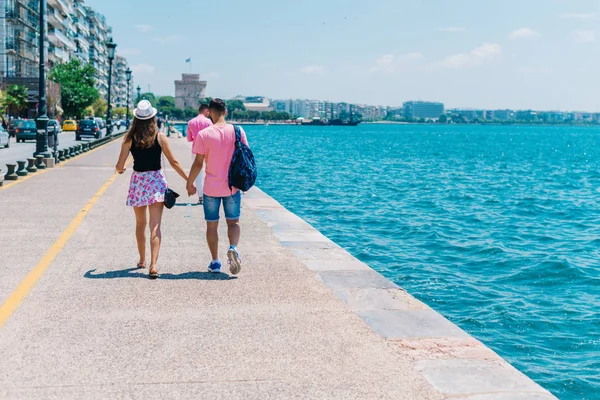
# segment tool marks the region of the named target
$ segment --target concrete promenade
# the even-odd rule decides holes
[[[206,273],[209,256],[205,243],[201,209],[193,206],[191,219],[186,217],[184,182],[170,169],[166,172],[171,187],[181,194],[181,205],[163,213],[163,244],[159,262],[160,280],[147,280],[147,271],[134,270],[137,260],[133,211],[124,206],[131,168],[122,176],[112,175],[120,146],[118,140],[41,175],[0,190],[0,399],[442,399],[497,400],[554,399],[550,394],[516,370],[483,345],[353,257],[257,188],[244,196],[242,215],[242,272],[236,277]],[[188,168],[191,161],[186,139],[169,139],[180,161]],[[221,256],[225,259],[226,233],[221,225]]]

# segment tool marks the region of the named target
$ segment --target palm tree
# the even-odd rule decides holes
[[[3,104],[8,110],[9,116],[11,116],[12,112],[16,112],[18,117],[22,111],[28,107],[28,101],[27,97],[28,93],[26,87],[21,85],[10,85],[7,90],[2,100]]]

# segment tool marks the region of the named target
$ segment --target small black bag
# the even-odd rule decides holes
[[[176,199],[180,197],[180,195],[174,191],[168,188],[167,189],[164,198],[164,206],[168,209],[169,209],[173,208],[176,203]]]
[[[174,207],[176,203],[176,199],[180,197],[180,195],[171,189],[167,187],[164,197],[164,206],[168,209],[170,209]],[[161,147],[161,152],[162,164],[161,166],[166,180],[166,164],[164,154],[162,153],[162,149]]]

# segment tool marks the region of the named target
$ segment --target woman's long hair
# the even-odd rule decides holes
[[[136,143],[136,146],[142,149],[147,149],[152,147],[159,132],[156,120],[156,117],[146,120],[141,120],[134,117],[132,125],[125,137],[125,141],[127,142],[131,141]]]

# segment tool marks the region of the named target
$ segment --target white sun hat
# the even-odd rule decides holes
[[[135,118],[142,120],[148,120],[156,116],[157,112],[156,108],[152,107],[151,103],[147,100],[143,100],[138,103],[137,107],[134,111]]]

